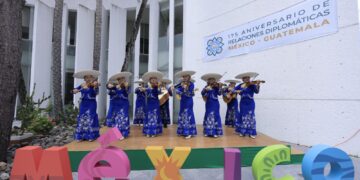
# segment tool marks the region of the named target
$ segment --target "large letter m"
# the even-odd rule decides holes
[[[29,146],[17,149],[16,152],[13,167],[11,173],[11,180],[72,180],[72,176],[67,148],[65,147],[52,147],[48,149],[44,150],[38,146]]]

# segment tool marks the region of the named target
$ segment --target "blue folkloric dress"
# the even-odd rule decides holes
[[[112,119],[113,113],[113,109],[114,105],[118,99],[117,97],[116,99],[116,87],[108,88],[107,86],[109,97],[110,95],[110,100],[109,107],[106,119],[105,124],[107,127],[115,127],[115,122],[113,118]]]
[[[233,98],[228,104],[227,102],[227,109],[225,119],[225,125],[228,126],[234,127],[235,125],[235,123],[239,117],[238,101],[237,98]],[[230,92],[229,89],[225,89],[223,95],[224,96],[225,96]]]
[[[167,124],[170,124],[170,117],[169,102],[169,98],[164,104],[160,106],[160,116],[162,120],[162,122],[164,125],[165,128]],[[170,88],[167,88],[167,92],[168,91],[170,96],[172,96],[172,92]]]
[[[145,99],[146,97],[146,93],[139,90],[141,89],[139,87],[135,89],[136,97],[135,113],[134,122],[132,123],[137,124],[143,124],[144,121],[146,117],[145,114],[145,107],[146,103]]]
[[[245,135],[253,135],[253,136],[257,135],[256,128],[255,112],[255,108],[254,93],[259,93],[259,86],[253,85],[247,86],[249,87],[243,88],[241,87],[242,83],[235,88],[235,90],[239,90],[241,91],[240,96],[241,96],[240,105],[240,117],[235,123],[235,131],[238,133]]]
[[[160,117],[160,103],[158,97],[158,96],[161,92],[159,88],[147,88],[146,91],[147,102],[146,109],[146,117],[144,122],[143,133],[146,135],[157,135],[162,133],[162,121]]]
[[[193,109],[193,104],[194,88],[195,88],[194,83],[190,82],[188,89],[184,89],[181,85],[176,90],[176,94],[180,95],[181,98],[180,103],[180,108],[178,120],[178,125],[177,134],[185,136],[192,135],[192,136],[197,135],[195,120]]]
[[[206,90],[205,88],[201,91],[202,96],[206,98],[206,110],[204,118],[203,127],[204,125],[204,135],[211,136],[218,135],[216,136],[223,135],[220,113],[220,105],[218,100],[218,96],[221,95],[221,90],[218,88],[214,88],[210,90]]]
[[[98,93],[98,88],[89,87],[87,88],[83,88],[79,85],[76,89],[80,90],[81,93],[79,113],[77,117],[77,124],[74,137],[75,140],[94,140],[98,138],[99,136],[99,124],[97,112],[97,106],[96,97]]]
[[[114,96],[114,102],[112,105],[112,111],[111,120],[115,123],[115,127],[117,127],[124,137],[128,137],[130,133],[129,106],[129,104],[128,95],[130,91],[130,87],[125,88],[116,88],[116,93]]]

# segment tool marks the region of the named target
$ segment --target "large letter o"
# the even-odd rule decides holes
[[[337,148],[332,147],[325,145],[316,145],[308,151],[305,155],[303,159],[302,166],[302,172],[305,180],[354,180],[354,166],[350,157],[343,151]],[[331,170],[328,176],[325,176],[324,171],[325,167],[329,162],[331,166]]]

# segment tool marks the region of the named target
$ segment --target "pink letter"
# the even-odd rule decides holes
[[[110,145],[111,142],[121,139],[123,137],[120,131],[116,128],[113,128],[109,129],[106,133],[101,135],[97,140],[101,145],[102,148],[105,148]]]
[[[224,180],[241,180],[241,152],[239,149],[231,148],[224,148]]]
[[[84,157],[81,162],[79,166],[78,173],[78,178],[81,180],[90,180],[97,179],[105,177],[114,177],[117,179],[128,179],[128,175],[130,174],[130,162],[125,152],[120,149],[116,147],[111,146],[107,147],[112,141],[120,139],[122,136],[117,128],[113,128],[101,136],[98,140],[101,144],[101,147],[91,152]],[[102,162],[106,161],[106,166]]]

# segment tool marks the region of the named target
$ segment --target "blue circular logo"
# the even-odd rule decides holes
[[[224,44],[223,42],[223,38],[221,37],[214,37],[214,38],[207,41],[207,52],[208,56],[216,56],[216,55],[221,53],[223,49],[224,48],[222,48]]]

